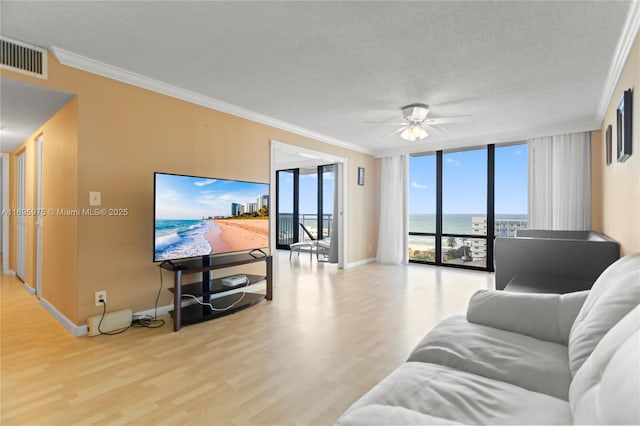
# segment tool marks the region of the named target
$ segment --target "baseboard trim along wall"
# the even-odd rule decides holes
[[[74,323],[52,305],[44,298],[40,298],[40,302],[43,307],[75,337],[80,337],[88,335],[88,325],[83,325],[79,326]],[[173,310],[173,304],[158,307],[156,312],[155,308],[137,312],[134,312],[132,316],[134,320],[142,317],[154,317],[157,311],[157,318],[160,318],[166,315]]]
[[[23,286],[25,290],[26,291],[31,295],[35,295],[35,289],[26,283],[23,283]]]
[[[367,258],[369,259],[365,259],[358,261],[347,263],[346,268],[351,268],[364,265],[367,264],[376,262],[376,258]]]
[[[85,336],[88,332],[87,325],[78,326],[71,321],[63,314],[59,311],[44,298],[40,298],[40,302],[43,307],[68,330],[76,337]]]

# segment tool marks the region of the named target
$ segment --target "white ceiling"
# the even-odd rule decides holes
[[[628,1],[524,1],[312,2],[212,2],[135,2],[31,2],[2,0],[1,34],[55,51],[59,58],[78,58],[106,75],[144,76],[156,86],[188,94],[224,110],[366,152],[381,155],[475,145],[598,128],[610,96],[611,67],[625,33],[637,33],[637,6]],[[471,115],[469,122],[446,125],[455,136],[434,132],[422,142],[406,142],[397,135],[383,137],[395,127],[365,123],[369,121],[399,121],[401,106],[419,101],[430,105],[432,117]]]

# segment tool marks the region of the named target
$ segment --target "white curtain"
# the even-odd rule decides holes
[[[589,132],[578,133],[532,139],[528,141],[529,151],[529,228],[534,229],[569,230],[591,230],[591,217],[590,213],[591,203],[591,169],[590,136]]]
[[[396,264],[407,263],[408,257],[408,156],[382,157],[381,166],[380,219],[377,256],[377,261],[381,263]]]

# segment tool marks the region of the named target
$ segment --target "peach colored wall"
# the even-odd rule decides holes
[[[604,136],[607,127],[610,123],[613,128],[613,163],[607,167],[604,163],[604,145],[601,141],[600,150],[599,173],[602,191],[602,215],[601,224],[593,224],[605,234],[620,242],[623,255],[640,251],[640,36],[635,41],[608,107],[602,126],[600,141]],[[616,162],[616,108],[624,90],[633,89],[633,138],[632,155],[625,163]]]
[[[103,208],[127,208],[130,214],[123,217],[79,217],[77,269],[78,289],[77,314],[78,323],[84,323],[86,317],[100,313],[100,308],[94,307],[94,291],[107,290],[109,311],[127,308],[138,311],[152,308],[159,285],[158,267],[152,263],[153,243],[153,172],[158,171],[268,182],[270,174],[270,140],[312,149],[347,158],[349,167],[345,172],[348,179],[348,237],[347,263],[375,257],[378,224],[377,187],[379,164],[372,156],[349,150],[165,96],[61,65],[50,54],[49,79],[45,82],[16,74],[6,73],[12,78],[76,94],[78,107],[77,114],[78,144],[77,159],[77,209],[89,208],[89,191],[101,191]],[[357,166],[366,167],[368,181],[366,187],[356,187]],[[159,306],[171,303],[171,294],[165,290],[161,295]],[[167,274],[165,284],[172,280]]]
[[[78,184],[77,161],[78,138],[77,133],[77,122],[78,102],[74,97],[42,127],[43,141],[43,208],[48,212],[77,205],[77,188]],[[73,322],[79,322],[77,306],[78,300],[78,218],[74,216],[66,216],[48,213],[43,218],[43,235],[42,296]]]

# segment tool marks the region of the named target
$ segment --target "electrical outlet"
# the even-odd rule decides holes
[[[104,291],[99,291],[95,292],[95,306],[101,306],[103,305],[103,301],[105,305],[107,301],[107,294],[106,290],[102,290]]]

